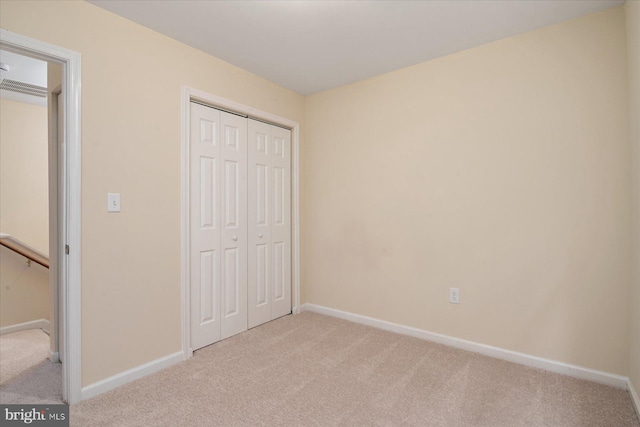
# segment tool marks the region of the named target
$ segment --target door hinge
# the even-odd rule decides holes
[[[69,252],[69,246],[67,243],[65,246],[65,254],[67,254],[68,256]]]

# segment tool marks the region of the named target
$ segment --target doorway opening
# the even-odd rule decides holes
[[[71,404],[81,400],[81,308],[80,304],[81,218],[80,191],[81,187],[80,126],[80,54],[54,45],[4,30],[0,30],[0,49],[10,57],[17,57],[45,62],[49,81],[44,86],[47,102],[47,165],[46,169],[48,207],[45,216],[48,230],[42,238],[42,232],[29,234],[29,226],[6,225],[24,235],[23,240],[30,240],[31,244],[22,241],[19,236],[11,236],[15,246],[10,252],[17,253],[21,246],[27,269],[38,263],[39,256],[48,255],[49,301],[48,317],[50,334],[48,355],[49,363],[61,362],[61,400]],[[21,89],[23,93],[36,94],[39,86],[15,80],[6,84]],[[22,183],[11,180],[19,195]],[[11,64],[3,68],[10,70]],[[41,242],[48,239],[47,245]]]
[[[0,400],[4,403],[62,403],[62,375],[57,342],[58,321],[54,313],[58,311],[53,296],[55,292],[57,270],[55,262],[51,265],[50,258],[55,259],[55,239],[49,235],[56,232],[56,227],[51,227],[55,211],[57,188],[52,159],[56,151],[51,149],[56,130],[56,111],[52,109],[53,91],[61,88],[61,69],[59,65],[0,49],[0,233],[0,356]]]

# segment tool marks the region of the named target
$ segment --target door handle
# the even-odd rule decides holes
[[[232,239],[233,241],[237,241],[238,240],[237,236],[233,236]]]
[[[259,238],[262,238],[263,236],[262,232],[261,234],[260,232],[258,235]]]

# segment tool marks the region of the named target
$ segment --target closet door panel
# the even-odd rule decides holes
[[[291,137],[290,131],[250,119],[249,124],[249,310],[249,327],[256,326],[291,312],[291,266],[290,221],[291,199],[290,167]]]
[[[271,207],[272,203],[270,155],[271,148],[270,125],[253,120],[249,120],[248,130],[249,134],[248,151],[248,179],[249,183],[248,196],[249,203],[248,228],[248,327],[251,328],[271,320],[272,278],[272,252],[270,244],[271,234]]]
[[[221,338],[223,339],[247,330],[247,119],[233,114],[221,112],[221,125],[222,131],[221,158],[223,166],[220,171],[221,191],[221,210],[223,218],[222,222],[221,239],[222,262],[221,267]]]
[[[271,133],[273,150],[270,157],[272,178],[271,187],[273,195],[271,233],[272,263],[272,301],[271,320],[282,316],[291,313],[291,179],[291,131],[275,126],[271,126]]]
[[[191,103],[190,142],[190,242],[191,346],[196,349],[220,340],[220,227],[219,185],[220,151],[219,131],[220,127],[220,111]]]

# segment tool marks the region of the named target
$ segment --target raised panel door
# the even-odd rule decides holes
[[[248,327],[251,328],[271,320],[272,280],[272,250],[270,242],[271,230],[271,207],[272,203],[270,154],[272,150],[270,132],[270,125],[253,120],[249,120],[248,131],[248,179],[249,183],[248,194],[248,283]]]
[[[271,320],[291,313],[291,131],[271,125],[271,134],[273,150],[270,157],[271,165],[273,202],[271,210],[273,220],[271,224],[272,272],[272,299]]]
[[[290,212],[291,208],[290,157],[291,134],[288,130],[254,120],[249,119],[248,167],[249,189],[248,216],[249,220],[248,235],[248,306],[248,327],[251,328],[291,312],[291,230]]]
[[[223,254],[221,277],[221,301],[222,305],[221,322],[221,338],[223,339],[247,330],[247,119],[230,113],[221,112],[222,141],[221,148],[221,160],[224,165],[221,172],[221,200],[223,216],[221,235],[221,250]]]
[[[191,102],[190,147],[190,273],[191,324],[191,338],[192,348],[196,349],[220,340],[221,335],[220,318],[220,223],[219,187],[220,143],[219,139],[220,119],[220,111]]]

